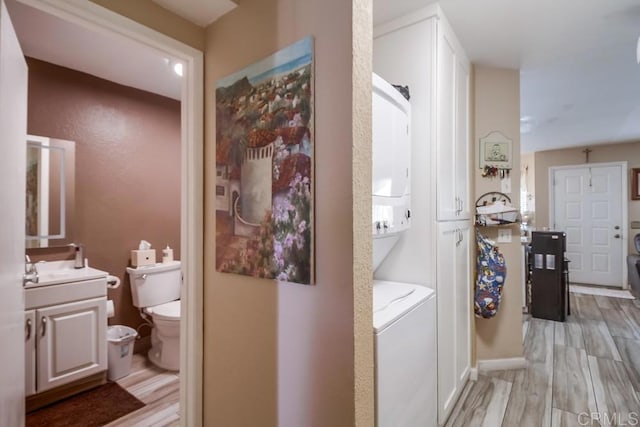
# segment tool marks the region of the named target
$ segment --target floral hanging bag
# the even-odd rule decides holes
[[[475,293],[474,310],[476,316],[484,318],[491,318],[495,316],[500,306],[502,291],[506,276],[506,265],[504,256],[495,244],[480,233],[476,231],[476,240],[478,249],[477,260],[477,277]]]

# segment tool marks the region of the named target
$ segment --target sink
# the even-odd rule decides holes
[[[36,263],[36,267],[39,279],[37,283],[29,282],[25,283],[25,288],[30,288],[46,286],[101,278],[102,277],[106,278],[108,274],[103,271],[89,267],[80,268],[78,269],[74,268],[74,261],[52,261],[50,262],[44,262]]]

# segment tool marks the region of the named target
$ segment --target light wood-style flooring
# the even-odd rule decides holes
[[[152,427],[179,426],[180,422],[179,413],[179,377],[177,372],[166,371],[156,367],[148,361],[145,355],[133,354],[131,374],[117,381],[118,384],[144,403],[144,407],[112,422],[106,426],[111,427],[128,427],[132,426],[143,427]]]
[[[446,425],[450,426],[525,427],[603,426],[616,425],[621,426],[640,425],[640,301],[571,293],[571,314],[567,322],[556,322],[533,318],[529,320],[524,345],[524,352],[528,365],[526,369],[507,371],[497,371],[479,375],[477,381],[467,383]]]

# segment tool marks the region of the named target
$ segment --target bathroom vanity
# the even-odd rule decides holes
[[[106,338],[107,320],[106,310],[107,272],[87,267],[75,269],[72,261],[57,261],[38,264],[38,283],[27,282],[24,289],[25,309],[25,351],[27,412],[84,390],[106,382],[107,358],[107,342]]]

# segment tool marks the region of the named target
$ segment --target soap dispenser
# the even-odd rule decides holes
[[[164,248],[162,252],[163,254],[162,259],[162,263],[168,263],[173,261],[173,249],[171,249],[167,244],[166,248]]]
[[[84,268],[85,266],[84,249],[83,245],[74,244],[75,250],[75,255],[74,268],[79,269]]]

